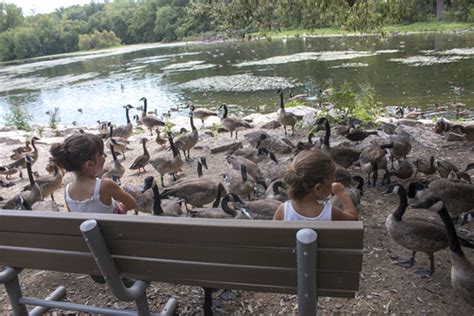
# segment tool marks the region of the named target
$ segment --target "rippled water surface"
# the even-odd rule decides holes
[[[216,108],[222,103],[233,104],[232,110],[247,113],[259,111],[274,111],[278,106],[278,98],[274,91],[280,87],[291,87],[295,93],[306,93],[314,98],[318,87],[327,87],[329,82],[336,87],[346,80],[360,87],[370,86],[375,89],[378,99],[386,105],[400,104],[425,107],[435,103],[465,102],[470,109],[474,109],[474,32],[450,34],[419,34],[395,36],[383,39],[376,37],[355,37],[295,38],[284,40],[242,42],[157,44],[139,45],[91,53],[82,53],[31,60],[20,64],[8,63],[0,64],[0,123],[4,123],[4,116],[12,106],[22,106],[33,115],[35,123],[45,123],[49,120],[45,112],[59,106],[61,123],[93,124],[98,120],[110,120],[119,124],[125,121],[123,105],[130,104],[137,106],[141,105],[140,98],[145,95],[149,101],[149,111],[156,109],[158,113],[166,112],[170,108],[191,101],[201,106]],[[78,113],[77,108],[83,109],[83,114]]]

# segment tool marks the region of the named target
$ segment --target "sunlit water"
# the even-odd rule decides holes
[[[449,104],[460,101],[466,103],[469,109],[474,109],[474,32],[450,34],[420,34],[395,36],[383,39],[375,36],[367,37],[357,37],[293,38],[284,40],[241,42],[159,44],[130,46],[101,52],[76,54],[32,60],[21,64],[0,64],[0,123],[4,124],[4,115],[10,112],[11,106],[21,106],[33,115],[33,123],[48,123],[47,111],[59,106],[61,124],[71,124],[74,120],[80,125],[92,125],[98,120],[110,120],[118,124],[125,123],[125,112],[122,105],[131,104],[137,106],[141,105],[140,98],[146,95],[150,111],[157,109],[158,114],[168,111],[171,107],[182,106],[190,101],[200,106],[216,109],[221,103],[231,104],[231,112],[239,114],[274,111],[278,106],[278,99],[275,90],[281,87],[292,88],[296,94],[305,93],[314,98],[319,87],[337,86],[346,81],[360,88],[373,87],[377,94],[377,99],[385,105],[399,105],[428,107],[434,103]],[[131,115],[139,113],[133,109]]]

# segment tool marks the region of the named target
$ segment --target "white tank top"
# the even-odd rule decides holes
[[[106,205],[100,201],[100,191],[101,179],[96,179],[94,191],[92,197],[88,199],[81,201],[74,200],[70,197],[69,192],[70,183],[66,186],[65,191],[65,196],[66,202],[71,212],[99,213],[114,213],[114,209],[117,208],[113,199],[111,205]]]
[[[319,215],[315,217],[307,217],[300,214],[295,210],[290,199],[284,203],[284,220],[287,221],[332,221],[332,203],[328,199],[323,205],[323,209]]]

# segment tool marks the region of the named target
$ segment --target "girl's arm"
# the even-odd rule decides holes
[[[110,192],[111,197],[115,200],[122,203],[124,207],[124,211],[126,211],[137,208],[137,203],[134,197],[130,195],[130,194],[126,192],[113,181],[109,179],[102,179],[105,193],[106,192]]]
[[[342,203],[342,210],[337,207],[332,206],[332,220],[358,220],[358,214],[357,210],[353,204],[343,185],[339,183],[333,183],[333,193],[337,196],[338,200]]]
[[[284,203],[282,203],[277,209],[275,212],[273,219],[274,220],[283,220],[284,218]]]

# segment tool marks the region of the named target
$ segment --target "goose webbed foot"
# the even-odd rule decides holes
[[[411,257],[410,259],[403,259],[397,260],[397,262],[396,264],[402,267],[407,269],[412,267],[414,263],[414,261]]]
[[[434,271],[430,268],[420,268],[415,271],[416,275],[417,274],[422,278],[427,278],[431,277]]]

